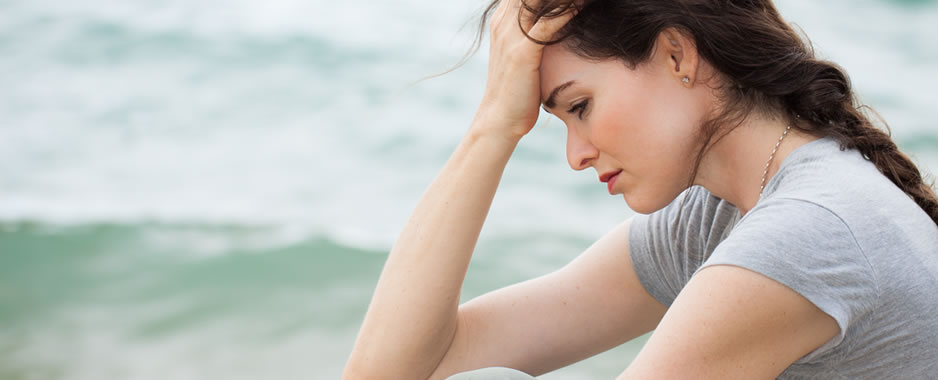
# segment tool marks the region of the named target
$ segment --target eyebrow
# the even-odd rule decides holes
[[[558,94],[562,91],[575,84],[575,80],[571,80],[558,86],[552,90],[550,94],[547,98],[543,103],[545,108],[554,108],[556,104],[556,98]]]

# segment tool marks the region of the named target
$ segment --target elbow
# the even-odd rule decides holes
[[[389,366],[383,366],[370,364],[366,361],[358,361],[353,359],[346,364],[342,374],[341,380],[372,380],[405,379],[414,380],[423,379],[438,378],[436,374],[431,375],[426,373],[422,374],[415,373],[414,368]]]
[[[388,371],[381,368],[371,361],[361,355],[361,352],[354,352],[354,350],[346,364],[342,374],[341,380],[370,380],[387,379]]]
[[[365,366],[359,365],[351,360],[347,363],[342,374],[341,380],[376,380],[384,378],[384,376],[373,368],[369,368]]]
[[[403,371],[402,368],[394,368],[384,367],[370,363],[366,360],[356,360],[354,357],[349,360],[344,369],[342,375],[341,380],[376,380],[399,379],[417,379],[411,375],[404,373],[410,371]]]

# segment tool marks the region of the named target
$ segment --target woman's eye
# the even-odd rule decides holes
[[[567,112],[571,114],[577,114],[577,117],[582,120],[583,119],[583,115],[588,105],[589,101],[590,100],[584,100],[580,102],[573,105]]]

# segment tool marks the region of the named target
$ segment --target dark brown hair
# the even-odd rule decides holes
[[[875,127],[863,110],[871,108],[858,104],[846,72],[834,63],[817,59],[813,51],[781,16],[770,0],[543,0],[535,7],[522,1],[523,6],[534,14],[536,19],[556,16],[573,7],[579,11],[552,41],[535,41],[544,44],[561,43],[577,55],[595,60],[618,59],[633,69],[650,58],[659,33],[668,28],[674,28],[692,39],[700,56],[719,73],[721,112],[702,126],[702,144],[697,156],[697,167],[708,149],[723,136],[744,121],[754,109],[786,119],[795,128],[813,135],[834,137],[841,145],[841,149],[855,149],[874,164],[878,170],[911,198],[938,224],[938,201],[932,184],[927,183],[914,163],[898,149],[888,132]],[[481,40],[486,20],[497,4],[494,0],[483,14],[476,47]]]

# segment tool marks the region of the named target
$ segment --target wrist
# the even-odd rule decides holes
[[[513,125],[502,117],[494,116],[494,117],[480,111],[476,115],[471,124],[468,133],[469,136],[475,139],[497,139],[513,145],[518,143],[530,128],[526,128]]]
[[[523,136],[509,131],[503,127],[483,122],[474,122],[467,132],[466,137],[473,142],[480,142],[491,143],[508,148],[512,151],[520,141]]]

